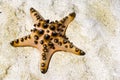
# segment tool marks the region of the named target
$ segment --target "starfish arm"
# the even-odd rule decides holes
[[[36,46],[31,36],[32,35],[27,35],[29,36],[25,36],[21,38],[19,38],[15,40],[10,42],[11,45],[15,47],[28,47],[26,46],[36,47]]]
[[[76,14],[77,13],[73,12],[71,13],[67,16],[63,18],[63,19],[58,22],[62,24],[62,25],[63,26],[59,27],[61,31],[61,34],[64,35],[68,26],[73,20],[75,18]]]
[[[72,52],[74,54],[83,56],[84,54],[85,56],[85,52],[77,47],[71,43],[67,43],[67,44],[62,46],[66,47],[64,49],[64,51],[68,52]]]
[[[72,52],[74,54],[83,56],[81,55],[85,55],[85,52],[80,49],[77,47],[72,43],[67,39],[69,38],[62,38],[64,39],[60,38],[59,37],[59,41],[57,45],[56,46],[57,50],[69,52]]]
[[[38,45],[37,43],[36,48],[40,51],[41,55],[41,59],[40,60],[41,64],[40,62],[40,67],[41,73],[45,74],[48,70],[49,64],[52,56],[55,52],[56,51],[53,43],[49,40],[44,40],[40,39]],[[47,35],[46,38],[44,37],[46,39],[47,39]],[[50,41],[50,42],[49,43],[49,41]]]
[[[45,74],[48,70],[49,65],[51,58],[54,53],[54,51],[50,50],[47,52],[42,51],[41,57],[42,55],[41,60],[40,66],[41,72],[41,73]],[[40,50],[41,50],[41,49],[40,48]]]
[[[30,8],[30,13],[33,20],[35,24],[38,24],[39,22],[39,20],[45,20],[39,13],[38,11],[33,8]]]

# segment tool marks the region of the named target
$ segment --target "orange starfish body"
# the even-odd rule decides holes
[[[34,25],[35,28],[31,30],[31,34],[28,35],[21,38],[15,40],[10,43],[12,46],[17,47],[26,47],[24,46],[28,47],[28,46],[37,48],[41,53],[41,61],[40,68],[42,73],[46,73],[48,69],[50,61],[51,58],[53,54],[57,51],[65,51],[73,53],[77,55],[85,55],[85,52],[73,45],[73,43],[71,43],[65,35],[65,33],[69,23],[74,19],[76,15],[75,12],[71,13],[67,16],[61,20],[59,21],[56,20],[55,22],[49,22],[49,20],[45,20],[34,8],[31,8],[30,11],[30,13],[32,17],[35,24]]]

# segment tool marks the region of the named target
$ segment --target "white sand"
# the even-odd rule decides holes
[[[0,55],[0,80],[120,80],[120,0],[0,0]],[[29,34],[31,29],[33,28],[33,24],[32,19],[29,12],[30,7],[33,7],[39,11],[44,18],[52,20],[59,20],[70,13],[74,11],[77,13],[75,20],[70,24],[66,32],[67,37],[69,37],[69,40],[75,44],[78,47],[86,52],[86,56],[79,56],[72,54],[68,52],[56,52],[54,56],[53,56],[47,73],[43,75],[40,71],[39,65],[40,61],[40,53],[37,49],[29,47],[24,47],[26,48],[21,47],[15,48],[9,45],[10,41],[23,36]]]

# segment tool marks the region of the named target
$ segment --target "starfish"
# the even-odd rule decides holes
[[[69,23],[74,19],[76,15],[75,12],[70,13],[69,15],[58,21],[57,20],[53,22],[52,20],[50,23],[48,19],[45,20],[38,12],[38,11],[33,8],[30,8],[30,13],[34,23],[34,27],[35,28],[31,29],[31,34],[28,35],[10,42],[11,45],[15,47],[32,47],[37,48],[41,53],[41,57],[42,55],[41,59],[40,68],[42,74],[43,72],[43,74],[47,72],[51,58],[54,53],[58,51],[61,51],[70,52],[77,55],[85,55],[85,52],[74,45],[73,44],[73,43],[69,41],[65,34],[67,28]]]

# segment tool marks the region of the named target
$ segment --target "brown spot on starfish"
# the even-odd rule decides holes
[[[42,73],[46,73],[48,69],[50,61],[51,58],[53,54],[57,51],[63,51],[72,52],[73,54],[80,55],[85,55],[85,52],[73,45],[68,39],[65,35],[65,33],[69,23],[74,19],[76,15],[75,12],[71,13],[67,16],[61,20],[60,21],[50,22],[48,21],[50,20],[45,20],[35,9],[31,8],[30,11],[32,17],[35,24],[34,25],[35,28],[31,30],[31,34],[29,34],[29,35],[15,40],[10,43],[12,46],[17,47],[23,47],[28,46],[37,48],[41,53],[41,57],[42,56],[40,68]]]

